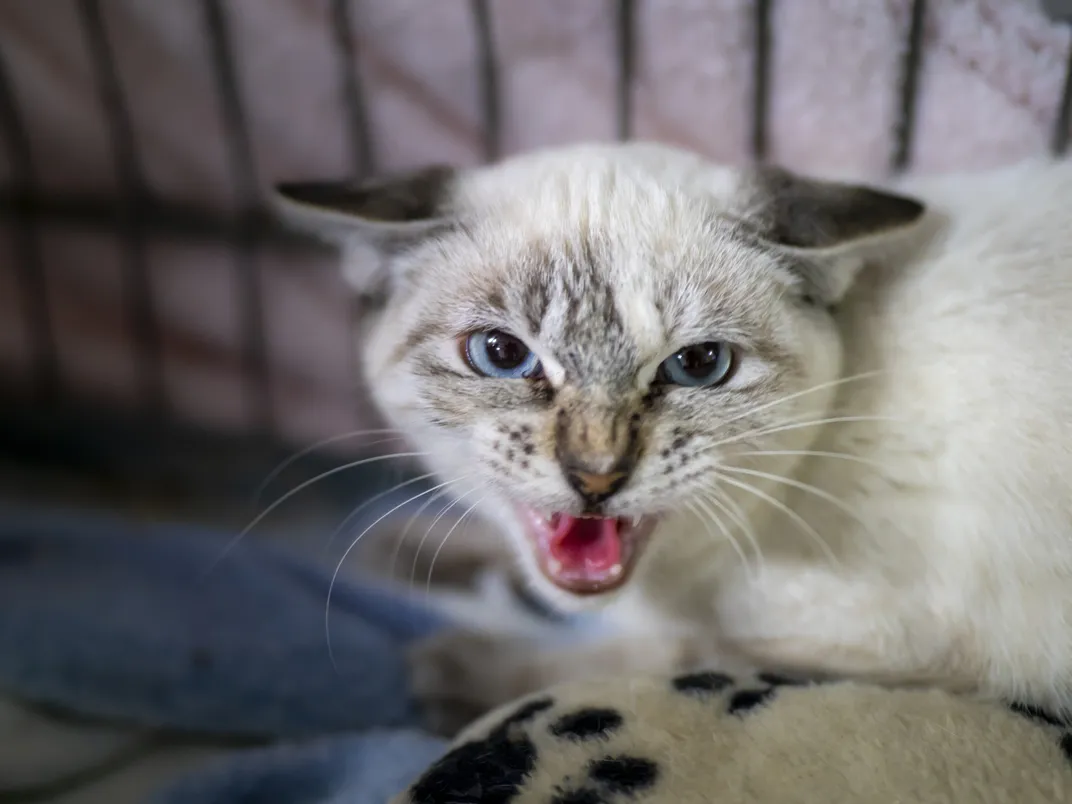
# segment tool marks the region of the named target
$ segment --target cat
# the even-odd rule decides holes
[[[473,169],[432,167],[363,184],[303,182],[280,185],[275,202],[285,219],[340,246],[345,275],[370,306],[361,340],[368,387],[388,420],[406,432],[453,496],[506,533],[532,584],[562,610],[606,610],[620,629],[598,641],[547,651],[530,651],[510,635],[455,631],[415,651],[414,684],[431,712],[464,702],[477,712],[551,683],[602,673],[672,672],[719,662],[784,672],[935,686],[1067,711],[1072,701],[1072,326],[1072,177],[1070,163],[1043,159],[982,173],[905,179],[884,187],[802,175],[772,166],[722,167],[669,145],[632,143],[579,145],[531,153]]]

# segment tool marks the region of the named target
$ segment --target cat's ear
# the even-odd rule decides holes
[[[276,185],[271,199],[274,213],[290,226],[326,241],[342,250],[346,278],[362,293],[379,294],[388,281],[393,257],[453,227],[455,223],[451,213],[451,204],[457,173],[452,167],[437,165],[362,183],[321,181],[289,182]]]
[[[913,198],[861,185],[818,180],[802,177],[780,168],[765,167],[757,170],[749,180],[748,218],[757,225],[763,238],[801,257],[801,276],[808,285],[807,293],[826,304],[835,303],[846,292],[865,261],[867,248],[905,231],[919,222],[924,216],[926,206]]]

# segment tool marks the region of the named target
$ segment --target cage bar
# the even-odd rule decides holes
[[[750,146],[753,159],[757,162],[766,162],[768,151],[768,129],[770,84],[771,26],[771,0],[755,0],[753,7],[753,67]]]
[[[1063,156],[1067,150],[1072,126],[1072,41],[1070,41],[1066,67],[1066,71],[1056,116],[1051,146],[1051,150],[1055,156]]]
[[[925,0],[913,0],[907,32],[899,85],[898,102],[894,127],[894,143],[890,166],[893,172],[903,172],[911,163],[918,103],[919,81],[923,55],[923,37],[926,8]]]
[[[355,40],[350,0],[332,0],[332,33],[339,60],[339,77],[342,101],[346,114],[347,139],[350,144],[351,171],[353,179],[360,179],[375,172],[371,134],[362,83],[358,73],[357,49]]]
[[[499,74],[490,5],[489,0],[470,0],[470,8],[476,35],[476,61],[480,103],[484,135],[484,158],[488,163],[497,160],[501,154],[501,107]]]
[[[626,141],[632,137],[636,47],[636,0],[618,0],[616,28],[617,81],[616,92],[616,131],[619,140]]]
[[[106,114],[120,194],[111,207],[123,240],[124,250],[123,277],[130,331],[132,335],[136,373],[147,408],[154,414],[162,413],[168,405],[161,369],[161,342],[156,305],[154,299],[143,216],[149,194],[127,103],[118,74],[113,50],[107,36],[106,23],[98,0],[80,0],[78,6],[79,16],[103,108]]]
[[[235,251],[235,265],[239,281],[241,302],[240,316],[242,323],[247,376],[247,393],[255,427],[270,431],[273,421],[271,376],[266,342],[260,269],[256,258],[258,224],[252,212],[258,204],[259,192],[252,150],[252,140],[240,92],[229,20],[223,0],[203,0],[204,15],[218,99],[224,123],[232,179],[241,207],[239,226],[232,244]]]
[[[6,217],[12,224],[12,238],[22,311],[30,343],[34,393],[43,401],[56,399],[60,394],[62,383],[48,294],[47,278],[39,236],[38,220],[26,204],[12,204]],[[18,194],[26,198],[36,191],[38,185],[30,137],[25,126],[5,54],[0,48],[0,125],[10,165],[13,186]]]

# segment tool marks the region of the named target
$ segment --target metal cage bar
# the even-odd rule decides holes
[[[631,139],[633,124],[633,105],[636,64],[636,0],[618,0],[616,26],[617,81],[616,90],[616,131],[618,139],[623,141]]]
[[[1067,152],[1072,126],[1072,41],[1070,41],[1065,76],[1058,105],[1051,145],[1052,153],[1056,156],[1062,156]]]
[[[40,401],[51,401],[59,396],[62,383],[56,343],[48,297],[47,278],[39,236],[38,218],[26,206],[16,204],[11,207],[5,217],[12,222],[12,235],[20,297],[31,353],[34,392]],[[0,50],[0,126],[9,160],[15,192],[27,197],[35,192],[38,185],[31,142],[11,79],[5,54]]]
[[[917,106],[918,106],[919,83],[923,54],[923,37],[926,14],[926,0],[913,0],[902,61],[898,97],[898,103],[894,126],[894,145],[890,165],[893,172],[903,172],[910,164],[914,139]]]
[[[246,366],[248,403],[256,428],[271,430],[273,418],[271,375],[266,338],[260,273],[256,256],[258,224],[249,212],[257,207],[259,198],[258,183],[252,149],[253,143],[239,87],[239,81],[234,54],[234,45],[227,10],[222,0],[203,0],[203,11],[218,99],[224,123],[233,184],[243,211],[232,244],[235,251],[235,265],[241,292],[241,316]]]
[[[153,414],[162,414],[168,406],[163,380],[161,342],[149,264],[147,238],[143,217],[149,193],[129,112],[99,0],[80,0],[78,7],[80,21],[98,88],[102,107],[106,110],[113,157],[121,192],[113,208],[124,245],[123,279],[127,296],[126,304],[137,375],[147,407]]]
[[[343,105],[346,113],[345,120],[350,148],[351,174],[355,180],[375,173],[372,138],[363,88],[357,70],[357,50],[353,29],[353,21],[350,0],[332,0],[331,15],[333,39],[339,62],[339,78]]]
[[[772,42],[771,23],[771,0],[755,0],[753,4],[752,32],[753,38],[751,125],[749,140],[751,155],[756,162],[766,162],[768,149],[768,129],[770,82],[770,62]]]
[[[494,36],[491,9],[489,0],[470,0],[470,7],[476,38],[476,58],[480,104],[483,122],[484,136],[484,158],[488,163],[497,160],[501,154],[502,135],[501,130],[501,100],[498,62]]]

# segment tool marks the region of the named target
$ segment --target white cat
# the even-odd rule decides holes
[[[453,634],[422,651],[417,682],[426,700],[488,706],[547,683],[595,673],[672,670],[719,659],[781,670],[937,685],[1064,710],[1072,703],[1072,294],[1072,164],[1039,162],[988,173],[906,181],[895,193],[799,177],[777,169],[728,169],[668,147],[635,144],[584,146],[533,154],[471,171],[432,169],[363,187],[299,183],[279,188],[286,216],[344,246],[346,275],[378,304],[361,342],[370,389],[387,417],[411,437],[451,492],[508,533],[536,585],[567,609],[615,604],[626,635],[604,643],[535,655],[500,637]]]

